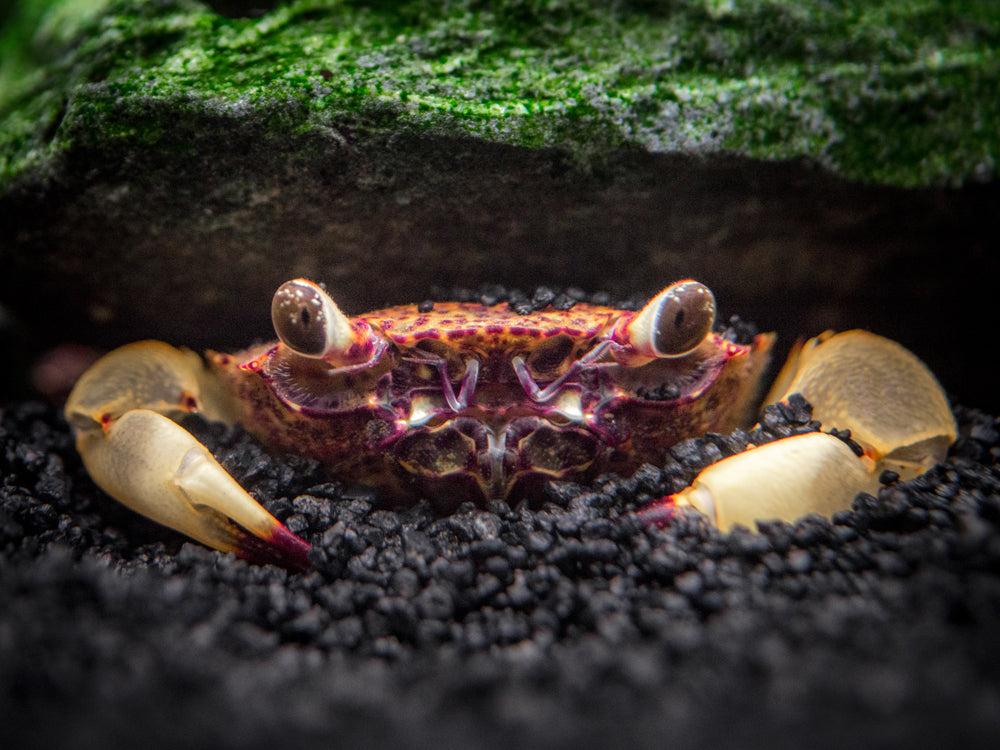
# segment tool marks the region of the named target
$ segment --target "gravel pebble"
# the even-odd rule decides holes
[[[242,431],[193,421],[192,428],[269,510],[311,541],[313,569],[304,575],[253,565],[204,548],[136,516],[98,492],[83,470],[63,418],[50,407],[25,402],[4,408],[0,425],[0,717],[12,747],[132,746],[139,739],[154,746],[271,747],[278,743],[352,745],[523,747],[840,747],[845,745],[988,747],[1000,728],[1000,421],[977,410],[957,408],[962,433],[946,463],[910,483],[886,475],[878,495],[861,495],[833,520],[814,516],[721,534],[696,515],[683,513],[667,528],[646,528],[633,512],[645,502],[689,481],[707,462],[766,440],[819,429],[806,403],[769,409],[756,429],[685,441],[672,449],[663,466],[645,466],[632,478],[601,477],[589,487],[554,482],[539,509],[461,506],[453,516],[440,519],[425,503],[400,512],[382,509],[369,491],[343,488],[310,462],[272,458]],[[513,305],[567,304],[576,296],[541,288],[532,297],[495,293]]]

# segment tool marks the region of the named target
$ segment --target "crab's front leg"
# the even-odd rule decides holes
[[[170,417],[195,410],[214,420],[231,421],[231,408],[197,355],[152,340],[124,346],[103,357],[81,377],[67,400],[66,415],[75,432],[77,448],[91,477],[105,492],[137,512],[221,551],[232,552],[249,560],[303,569],[308,567],[308,544],[290,532],[267,512],[217,463],[206,448]]]
[[[800,393],[813,405],[813,415],[825,428],[850,429],[852,438],[864,450],[859,457],[845,442],[829,434],[815,433],[785,438],[725,459],[703,470],[690,487],[647,508],[642,514],[653,523],[663,521],[676,507],[693,506],[726,531],[736,524],[751,526],[756,519],[794,520],[811,512],[827,515],[849,508],[858,492],[877,492],[881,471],[891,469],[905,479],[915,477],[943,459],[957,435],[955,420],[942,389],[928,369],[916,356],[895,342],[864,331],[851,331],[835,335],[826,333],[794,351],[767,398],[768,403],[785,400],[792,394]]]

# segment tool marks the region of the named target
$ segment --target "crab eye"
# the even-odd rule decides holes
[[[271,311],[273,325],[280,340],[295,352],[306,357],[321,358],[333,352],[346,350],[352,344],[352,335],[349,321],[326,292],[313,282],[303,279],[297,279],[281,284],[273,297]]]
[[[629,326],[628,331],[630,342],[637,350],[649,356],[664,358],[683,356],[696,348],[710,332],[714,323],[716,307],[714,296],[706,286],[696,281],[686,280],[671,285],[651,300],[640,312]]]

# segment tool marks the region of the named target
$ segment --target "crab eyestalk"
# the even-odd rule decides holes
[[[375,344],[370,326],[362,320],[353,324],[331,298],[317,283],[304,279],[296,279],[284,283],[277,289],[272,300],[271,315],[276,334],[283,343],[299,355],[315,359],[322,359],[335,365],[349,365],[364,361],[371,356]]]
[[[693,280],[684,280],[670,285],[645,305],[638,314],[620,326],[614,338],[626,347],[625,354],[628,359],[636,361],[680,357],[696,349],[711,331],[714,324],[716,309],[715,298],[705,285]]]

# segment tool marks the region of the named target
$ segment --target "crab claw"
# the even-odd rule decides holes
[[[128,412],[109,426],[105,434],[92,432],[80,434],[77,441],[78,449],[91,476],[104,491],[127,506],[157,522],[181,532],[211,547],[260,563],[271,563],[299,569],[308,569],[308,544],[290,532],[257,503],[215,460],[206,448],[175,422],[153,411],[141,409]]]
[[[706,515],[725,531],[737,524],[751,526],[754,520],[775,518],[790,521],[809,513],[831,514],[849,507],[858,492],[877,492],[879,474],[889,468],[908,479],[942,460],[957,435],[955,420],[942,390],[928,369],[916,356],[895,342],[863,331],[851,331],[836,335],[824,334],[796,350],[780,375],[767,400],[785,400],[790,394],[801,393],[813,406],[813,415],[827,428],[849,429],[864,453],[859,457],[842,439],[820,432],[786,438],[731,456],[703,470],[688,488],[658,501],[640,513],[648,522],[662,525],[678,507],[690,506]]]
[[[851,430],[852,438],[863,446],[867,454],[877,461],[898,462],[907,474],[914,476],[945,458],[948,449],[957,437],[957,425],[943,390],[929,369],[911,352],[895,342],[861,329],[835,334],[827,332],[794,349],[767,397],[767,403],[786,400],[790,394],[799,393],[813,406],[813,416],[825,426]]]
[[[208,450],[182,427],[162,413],[200,410],[219,415],[218,407],[199,408],[212,397],[201,378],[201,362],[196,355],[154,342],[144,342],[121,348],[102,358],[81,378],[67,402],[66,413],[76,433],[77,448],[91,477],[105,492],[137,512],[210,546],[257,563],[271,563],[294,569],[308,569],[308,544],[293,534],[265,510],[217,463]]]
[[[669,505],[678,508],[688,506],[704,514],[721,529],[726,530],[737,524],[752,527],[755,520],[776,518],[791,521],[811,512],[828,516],[849,506],[859,491],[875,492],[879,486],[873,463],[857,457],[844,441],[825,433],[812,433],[787,438],[753,448],[712,465],[699,474],[691,486],[667,498]],[[657,512],[655,507],[644,510],[642,516],[648,521],[662,524],[663,509]]]

